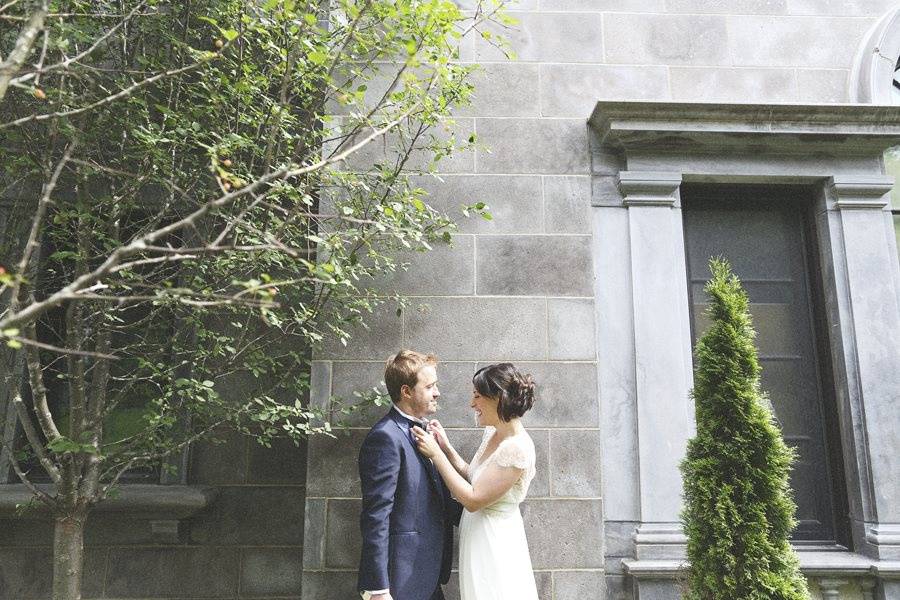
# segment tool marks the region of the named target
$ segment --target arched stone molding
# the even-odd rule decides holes
[[[900,54],[900,8],[895,8],[882,17],[867,34],[857,53],[849,83],[849,94],[852,102],[890,105],[894,103],[892,91],[894,73]]]

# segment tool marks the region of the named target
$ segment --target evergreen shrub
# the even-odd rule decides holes
[[[795,507],[787,478],[795,453],[785,443],[759,382],[760,368],[754,343],[755,334],[748,309],[748,297],[727,261],[715,258],[710,261],[711,279],[704,288],[711,301],[708,312],[712,324],[696,344],[693,398],[695,404],[697,433],[688,443],[687,454],[681,466],[684,483],[685,506],[682,515],[688,546],[687,600],[803,600],[810,598],[805,579],[799,570],[799,562],[789,543],[789,535],[795,524]]]

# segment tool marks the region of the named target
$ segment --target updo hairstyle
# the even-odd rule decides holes
[[[534,404],[534,382],[531,374],[522,374],[510,363],[500,363],[481,368],[473,375],[473,383],[474,387],[480,395],[493,398],[498,400],[498,416],[502,421],[507,422],[516,417],[522,417]]]

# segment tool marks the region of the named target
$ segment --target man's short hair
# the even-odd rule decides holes
[[[432,354],[424,354],[410,350],[401,350],[388,359],[385,366],[384,381],[392,401],[396,403],[400,400],[401,388],[405,385],[415,388],[418,378],[418,372],[425,366],[436,365],[438,361],[436,356]]]

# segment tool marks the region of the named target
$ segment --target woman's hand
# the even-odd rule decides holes
[[[435,439],[430,433],[426,432],[418,426],[413,426],[412,432],[416,439],[418,449],[421,454],[428,458],[433,458],[442,453],[441,447]]]
[[[441,423],[437,419],[432,419],[429,423],[428,431],[432,434],[445,454],[447,453],[452,446],[446,433]]]

